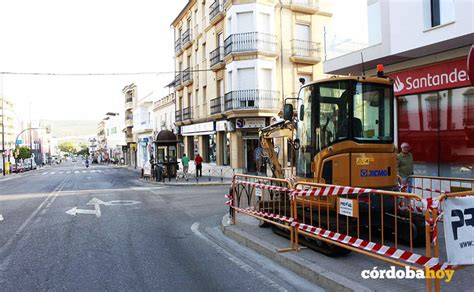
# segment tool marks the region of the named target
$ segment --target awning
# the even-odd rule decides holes
[[[200,136],[216,134],[216,131],[208,131],[206,132],[201,132],[187,133],[183,133],[180,135],[185,136]]]

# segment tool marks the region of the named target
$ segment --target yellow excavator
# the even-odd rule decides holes
[[[285,137],[293,145],[295,160],[295,168],[291,175],[298,181],[303,181],[335,185],[392,190],[397,187],[397,177],[396,148],[394,141],[395,100],[392,81],[383,75],[383,66],[378,66],[377,77],[354,76],[334,77],[303,84],[298,95],[298,111],[295,111],[292,104],[284,104],[283,120],[261,129],[259,134],[262,147],[272,170],[273,177],[285,178],[274,145],[275,138]],[[393,211],[394,199],[371,196],[371,204],[367,204],[369,194],[359,196],[359,213],[367,214],[371,208],[372,225],[375,229],[383,226],[374,226],[382,216],[380,205],[384,208],[385,230],[395,226]],[[319,200],[313,197],[305,198],[304,206],[316,210],[320,207],[328,208],[336,214],[337,204],[337,196],[331,196],[326,200]],[[414,220],[416,226],[412,226],[415,243],[424,244],[424,221],[422,216]],[[398,232],[400,240],[408,240],[410,225],[398,213]],[[360,226],[368,226],[370,221],[366,222],[362,219],[369,216],[361,216]],[[322,251],[327,253],[327,247]]]

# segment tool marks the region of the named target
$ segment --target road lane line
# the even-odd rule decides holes
[[[200,232],[198,228],[200,224],[196,222],[190,227],[193,233],[215,249],[219,253],[235,264],[240,268],[246,272],[257,277],[257,279],[261,280],[265,285],[274,289],[277,291],[287,291],[286,289],[275,282],[239,259],[208,238]]]
[[[66,183],[66,179],[69,177],[65,177],[61,182],[45,199],[33,212],[23,223],[16,231],[14,235],[0,248],[0,255],[2,254],[8,249],[15,239],[21,241],[21,238],[18,238],[18,236],[26,227],[29,223],[38,213],[50,198],[56,195],[57,197],[58,192],[63,188]],[[2,261],[2,267],[4,262],[5,261]]]

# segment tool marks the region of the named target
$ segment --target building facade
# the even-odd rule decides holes
[[[151,92],[141,98],[138,98],[136,105],[133,110],[133,124],[132,133],[136,139],[137,151],[137,168],[144,168],[146,164],[150,161],[154,152],[153,145],[154,138],[153,117],[153,108],[154,94],[155,93]]]
[[[411,146],[415,162],[415,170],[417,174],[453,177],[474,177],[474,88],[467,75],[467,57],[471,46],[474,42],[474,22],[472,16],[474,5],[473,1],[375,1],[366,1],[370,19],[378,19],[380,23],[373,23],[380,29],[374,30],[379,36],[380,41],[372,46],[326,61],[324,67],[326,73],[360,75],[365,68],[374,68],[379,63],[385,64],[385,73],[393,79],[397,105],[396,125],[398,134],[397,143],[408,142]],[[361,64],[360,59],[362,53],[366,64]],[[367,75],[375,75],[374,70],[368,70]]]
[[[271,118],[280,115],[286,97],[295,97],[300,87],[299,78],[310,80],[322,77],[322,49],[323,27],[332,15],[326,12],[324,1],[305,0],[291,1],[217,1],[190,1],[173,22],[175,33],[175,62],[176,124],[184,141],[184,152],[192,158],[199,152],[206,162],[232,166],[239,171],[256,173],[255,150],[258,146],[258,129],[269,125]],[[281,142],[281,160],[285,161],[286,143]]]
[[[4,97],[0,96],[0,148],[4,156],[0,154],[0,168],[3,172],[3,157],[5,157],[5,161],[9,161],[9,157],[10,158],[15,147],[15,140],[17,133],[15,125],[14,104],[12,101]]]
[[[126,146],[124,155],[125,163],[129,166],[137,167],[137,155],[136,157],[137,147],[136,138],[133,133],[134,120],[133,115],[133,110],[135,105],[137,93],[137,89],[136,85],[132,83],[132,84],[125,86],[122,90],[124,97],[124,107],[125,111],[124,116],[124,120],[125,126],[123,130],[124,133]]]

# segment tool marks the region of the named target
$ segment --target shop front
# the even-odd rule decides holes
[[[149,163],[154,151],[153,150],[153,137],[152,137],[147,134],[143,134],[145,135],[139,135],[138,137],[137,154],[137,164],[139,168],[143,168]]]
[[[474,89],[468,77],[467,70],[467,57],[388,74],[395,81],[394,89],[398,105],[398,146],[404,142],[409,142],[415,161],[415,170],[416,174],[452,177],[474,177]]]
[[[216,121],[216,143],[214,149],[210,151],[215,152],[216,162],[217,165],[230,165],[231,161],[230,157],[231,155],[231,140],[230,136],[231,136],[230,132],[235,130],[232,123],[227,120]]]
[[[199,153],[203,160],[207,163],[216,161],[216,143],[217,139],[216,135],[215,124],[214,122],[203,122],[205,123],[200,123],[182,126],[181,127],[181,134],[184,138],[185,149],[184,153],[192,159]]]
[[[235,118],[235,127],[237,134],[233,136],[238,140],[231,144],[236,146],[237,152],[243,154],[234,156],[234,159],[242,159],[234,164],[239,168],[243,168],[245,173],[254,173],[261,172],[263,167],[261,161],[264,161],[258,152],[262,152],[256,149],[260,146],[259,139],[259,129],[266,126],[266,117],[258,117],[254,118]],[[261,169],[257,169],[259,165]]]

